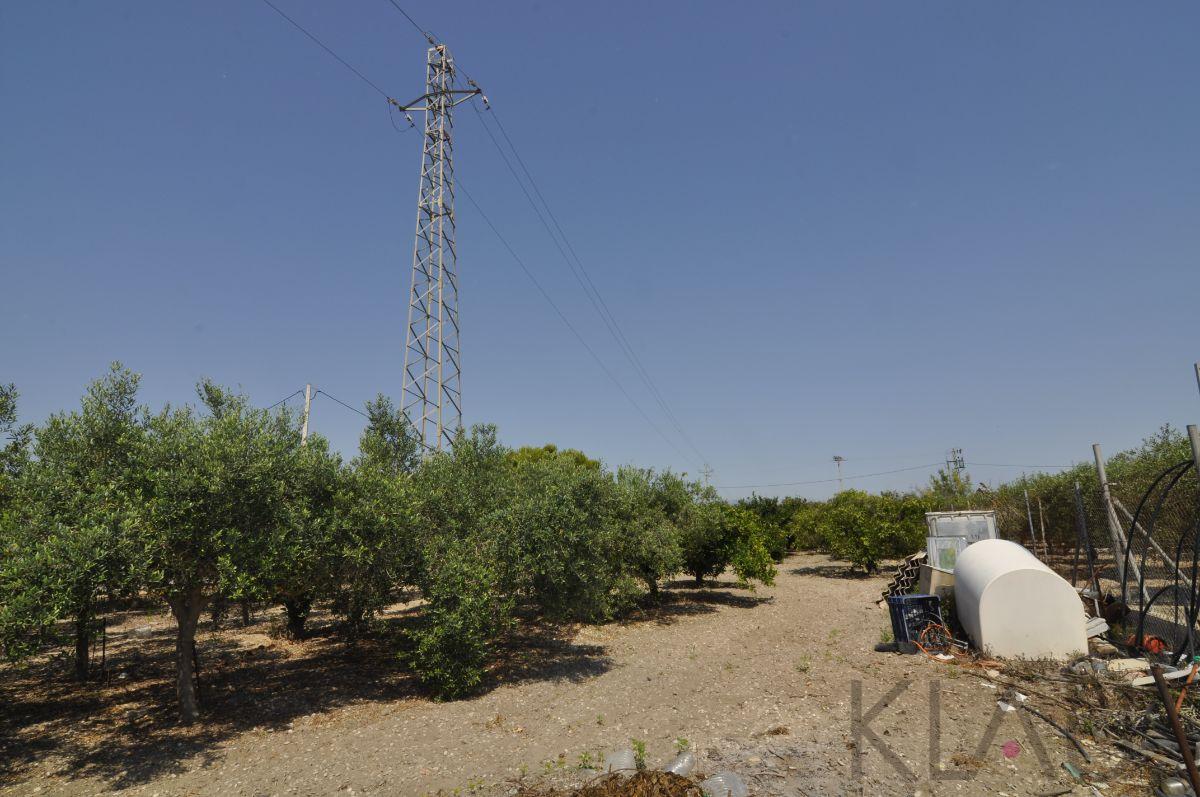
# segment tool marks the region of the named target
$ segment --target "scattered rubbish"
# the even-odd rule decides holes
[[[1106,661],[1106,666],[1108,671],[1118,673],[1141,671],[1149,671],[1149,664],[1145,659],[1131,658],[1124,658]]]
[[[740,776],[732,772],[724,771],[716,774],[702,781],[700,785],[701,789],[711,797],[748,797],[748,790],[747,786]]]
[[[1193,656],[1192,666],[1185,682],[1177,698],[1175,709],[1177,713],[1181,710],[1189,688],[1193,681],[1200,667],[1200,656]]]
[[[1092,763],[1092,758],[1077,738],[1055,721],[1037,709],[1034,708],[1026,703],[1022,703],[1020,708],[1032,714],[1042,720],[1053,728],[1072,743],[1086,763]]]
[[[694,754],[690,751],[685,750],[677,754],[671,762],[665,767],[665,771],[673,773],[682,776],[688,776],[694,769],[696,765],[696,759]]]
[[[1081,771],[1069,762],[1063,762],[1062,767],[1073,779],[1078,780],[1082,777]]]
[[[1151,673],[1155,681],[1166,713],[1169,720],[1183,760],[1188,778],[1194,792],[1200,793],[1200,773],[1197,769],[1190,742],[1181,722],[1179,714],[1175,711],[1162,670],[1162,666],[1156,664],[1151,667]]]
[[[1016,708],[1008,703],[1002,700],[998,700],[997,705],[1002,711],[1007,712],[1012,712],[1016,710]]]
[[[922,551],[905,558],[898,568],[896,574],[881,595],[880,605],[884,604],[889,597],[908,594],[918,582],[921,563],[926,559],[926,553]]]
[[[636,770],[636,758],[633,749],[626,748],[609,753],[605,756],[604,769],[607,772],[615,772],[632,770]]]
[[[1109,625],[1103,617],[1092,617],[1087,620],[1086,629],[1087,635],[1089,638],[1102,636],[1103,634],[1107,633],[1109,629]]]
[[[1163,780],[1154,791],[1158,797],[1194,797],[1194,794],[1185,781],[1179,778],[1172,777]]]
[[[995,539],[997,535],[996,514],[991,510],[960,510],[941,512],[929,512],[925,514],[927,525],[927,563],[947,573],[955,572],[958,556],[969,546],[980,541]]]
[[[954,581],[954,576],[952,571],[944,569],[926,563],[920,565],[920,571],[916,591],[923,594],[935,595],[944,600],[953,595]]]
[[[1096,659],[1083,659],[1071,665],[1069,669],[1072,672],[1079,675],[1088,675],[1104,673],[1109,670],[1109,663],[1105,661]]]
[[[1162,673],[1163,680],[1174,680],[1187,677],[1191,672],[1190,668],[1186,669],[1178,669]],[[1131,683],[1132,686],[1139,687],[1154,684],[1156,680],[1153,674],[1134,679]]]
[[[976,646],[1001,657],[1068,659],[1088,649],[1083,605],[1073,587],[1025,548],[1009,540],[985,539],[967,546],[958,556],[955,568],[955,605],[958,618]]]
[[[894,638],[899,651],[905,653],[916,653],[918,639],[923,629],[932,622],[942,626],[943,621],[940,609],[940,601],[936,596],[916,594],[891,596],[887,598]]]

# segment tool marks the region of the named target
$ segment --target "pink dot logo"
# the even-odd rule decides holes
[[[1002,745],[1002,752],[1007,759],[1014,759],[1020,754],[1022,749],[1020,743],[1016,740],[1009,740]]]

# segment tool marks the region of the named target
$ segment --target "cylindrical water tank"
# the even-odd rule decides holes
[[[1086,621],[1082,602],[1074,588],[1022,546],[1008,540],[990,539],[971,544],[959,554],[955,568],[955,609],[959,620],[977,647],[989,654],[1003,657],[1064,659],[1087,651]]]

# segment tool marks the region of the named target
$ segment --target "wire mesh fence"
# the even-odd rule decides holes
[[[1110,623],[1112,639],[1149,652],[1190,656],[1198,652],[1196,629],[1200,606],[1200,485],[1192,459],[1179,459],[1177,449],[1152,458],[1119,456],[1110,461],[1107,492],[1091,465],[1081,465],[1064,474],[1034,476],[983,495],[979,503],[995,511],[999,536],[1023,544],[1076,587]]]

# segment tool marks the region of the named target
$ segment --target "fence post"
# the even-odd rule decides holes
[[[1118,579],[1123,585],[1125,581],[1125,540],[1112,505],[1111,494],[1100,445],[1093,444],[1093,451],[1097,473],[1100,484],[1106,520],[1108,525],[1113,548],[1113,556],[1117,570]],[[1120,600],[1125,601],[1127,596],[1122,595]]]
[[[1187,429],[1191,446],[1193,460],[1198,476],[1200,476],[1200,429],[1194,424],[1188,424]],[[1200,365],[1198,365],[1198,378],[1200,378]]]

